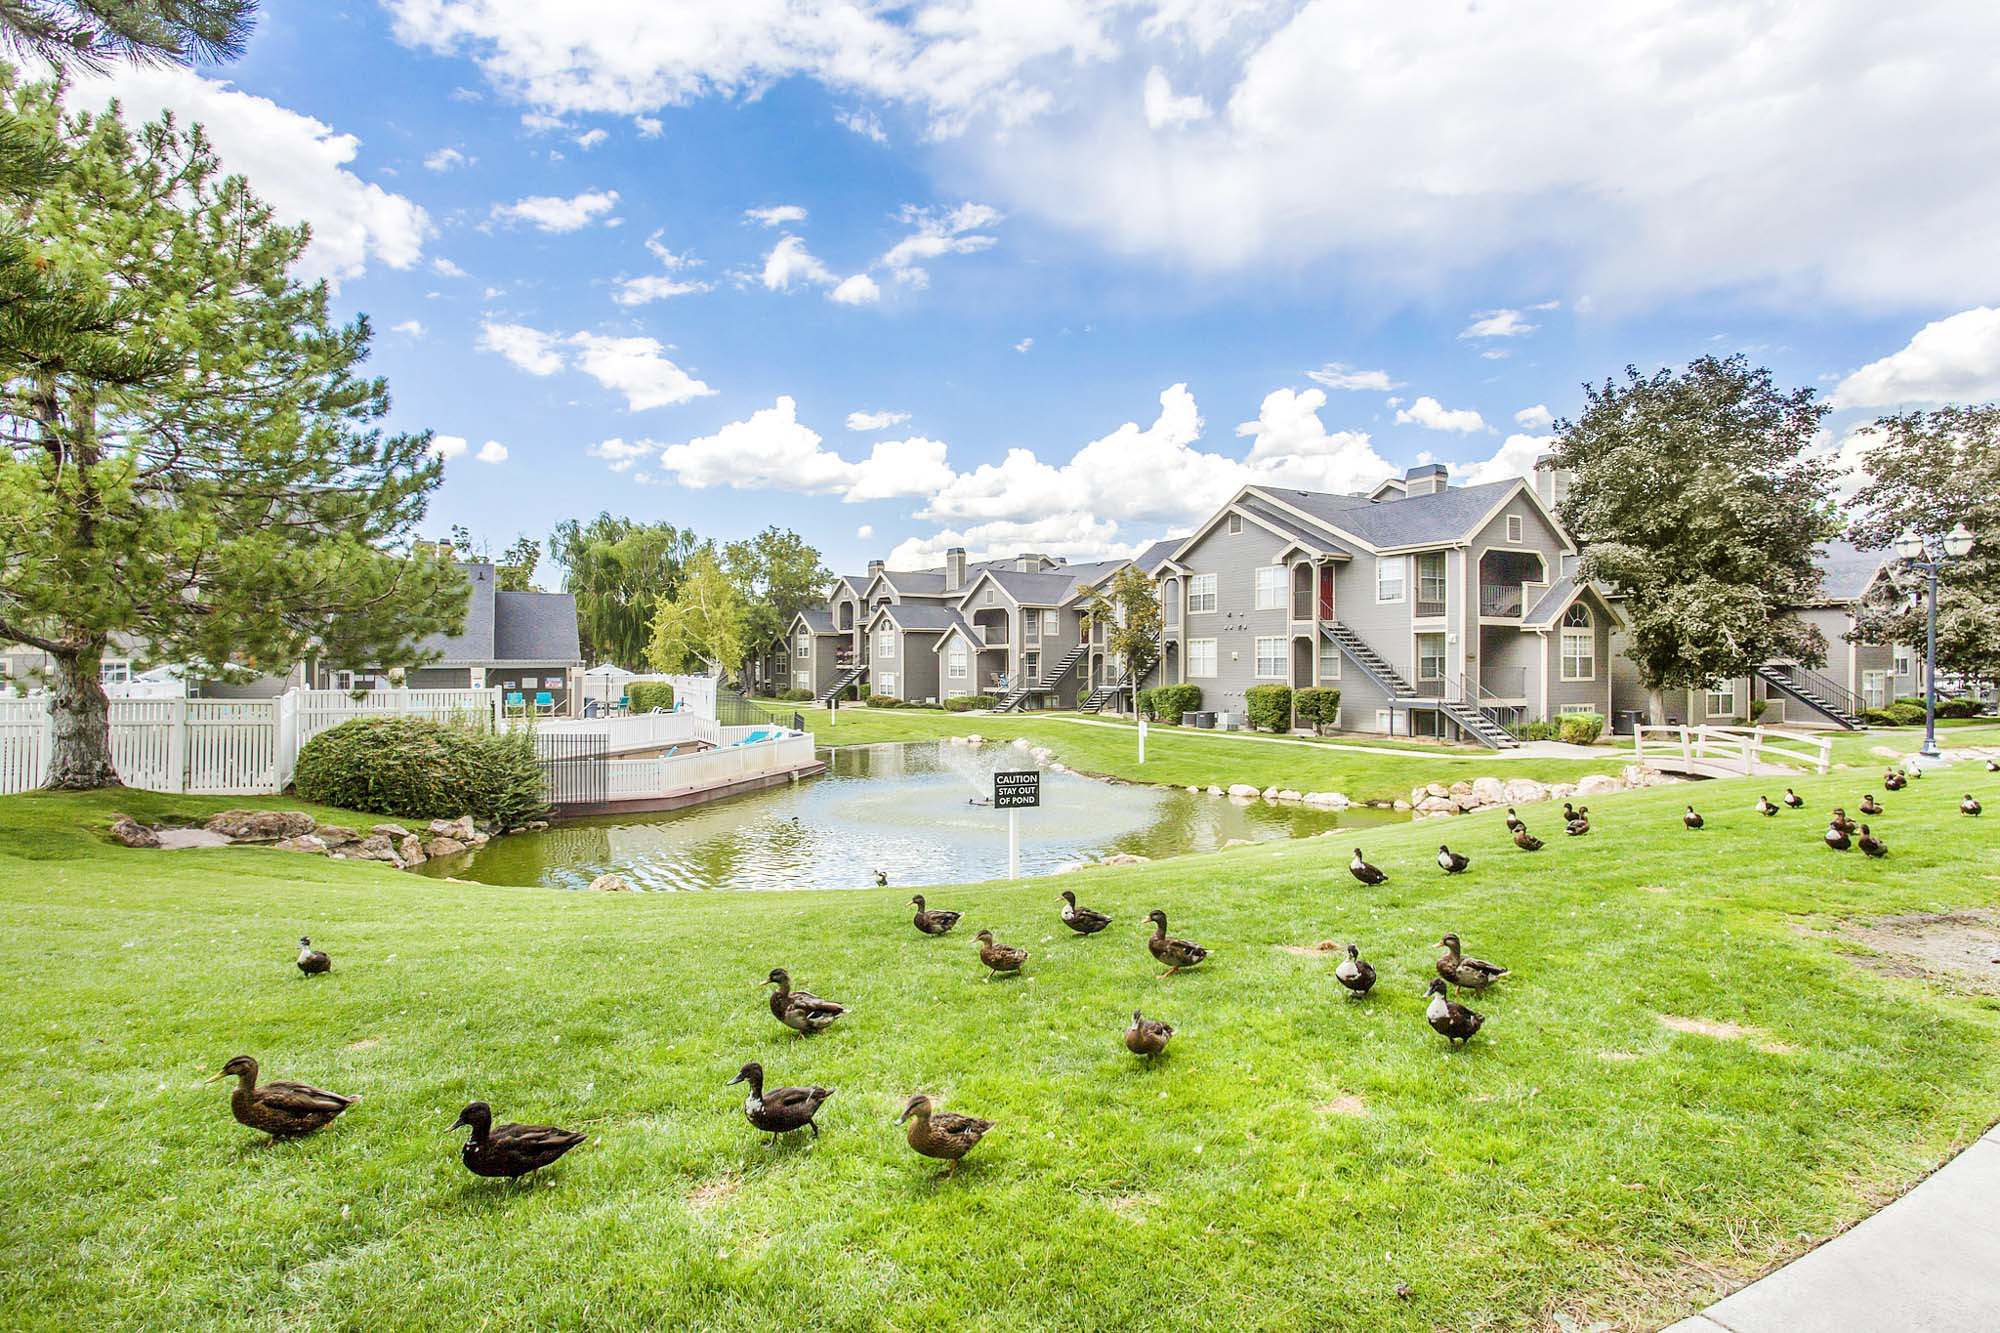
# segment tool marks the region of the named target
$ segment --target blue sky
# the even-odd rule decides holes
[[[337,279],[339,310],[370,315],[402,428],[436,430],[452,454],[432,527],[463,523],[495,545],[598,510],[676,521],[725,540],[776,522],[800,530],[843,569],[891,551],[913,563],[949,544],[1091,556],[1183,529],[1246,478],[1348,489],[1423,460],[1486,479],[1527,462],[1587,379],[1738,349],[1839,402],[1826,447],[1855,455],[1854,428],[1893,406],[2000,394],[2000,184],[1975,167],[2000,147],[2000,96],[1986,68],[2000,25],[1988,4],[1829,2],[1798,14],[1716,3],[1444,7],[1202,0],[952,0],[834,10],[762,0],[542,4],[524,0],[395,0],[339,6],[269,0],[245,59],[224,69],[123,72],[81,93],[204,119],[222,151],[287,216],[315,222],[315,268]]]

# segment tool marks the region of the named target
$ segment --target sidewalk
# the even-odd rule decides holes
[[[1856,1330],[1897,1330],[1912,1333],[1989,1333],[2000,1328],[2000,1228],[1993,1221],[1994,1201],[2000,1197],[2000,1126],[1994,1128],[1914,1189],[1869,1218],[1797,1260],[1671,1327],[1662,1333],[1852,1333]]]
[[[1421,758],[1464,763],[1481,763],[1540,758],[1580,759],[1619,764],[1635,762],[1635,757],[1628,747],[1584,747],[1552,741],[1526,742],[1513,749],[1497,751],[1457,751],[1438,748],[1405,748],[1379,744],[1353,744],[1246,731],[1225,731],[1179,727],[1157,727],[1152,735],[1203,737],[1222,740],[1296,746],[1316,749]],[[1029,713],[1002,717],[1135,731],[1135,725],[1127,722],[1060,715],[1042,717]]]

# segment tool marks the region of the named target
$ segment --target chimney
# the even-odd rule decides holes
[[[1538,498],[1546,506],[1552,510],[1559,506],[1566,495],[1572,480],[1570,471],[1555,466],[1554,455],[1545,454],[1538,458],[1534,466],[1533,485]]]
[[[945,555],[945,592],[954,593],[962,589],[965,583],[967,558],[965,548],[961,547],[947,548]]]
[[[1448,468],[1441,464],[1428,464],[1410,468],[1406,473],[1405,482],[1406,496],[1413,497],[1442,493],[1448,488]]]
[[[870,579],[884,571],[884,562],[878,559],[869,561],[867,565],[867,574]]]
[[[1017,569],[1021,572],[1041,572],[1044,566],[1046,557],[1039,553],[1022,553],[1017,556]]]

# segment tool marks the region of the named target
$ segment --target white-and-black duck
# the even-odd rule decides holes
[[[1985,765],[1988,772],[2000,773],[2000,761],[1992,758],[1988,758]]]
[[[1335,969],[1336,980],[1351,992],[1364,995],[1371,990],[1377,979],[1376,970],[1373,965],[1360,957],[1357,944],[1349,943],[1346,947],[1346,957]]]
[[[1754,809],[1758,814],[1768,817],[1776,816],[1779,812],[1781,807],[1771,802],[1766,796],[1760,795]]]
[[[1704,818],[1689,804],[1685,809],[1682,819],[1685,828],[1689,830],[1701,830],[1704,826]]]
[[[1074,891],[1064,890],[1060,896],[1064,903],[1060,913],[1063,923],[1077,934],[1087,936],[1104,930],[1112,921],[1110,915],[1077,905]]]
[[[1172,1025],[1159,1020],[1146,1018],[1136,1009],[1132,1016],[1132,1022],[1124,1034],[1124,1043],[1129,1051],[1135,1054],[1150,1057],[1161,1054],[1176,1031]]]
[[[1868,824],[1863,823],[1855,843],[1866,856],[1879,859],[1885,857],[1888,849],[1884,841],[1872,833]]]
[[[1506,826],[1510,833],[1518,832],[1525,828],[1525,824],[1520,818],[1514,808],[1510,806],[1507,810],[1506,817]]]
[[[450,1128],[471,1127],[471,1134],[460,1150],[462,1163],[470,1172],[484,1177],[514,1179],[545,1167],[587,1140],[587,1134],[549,1126],[508,1123],[493,1126],[491,1108],[482,1100],[468,1104]]]
[[[1961,813],[1971,816],[1977,816],[1981,814],[1983,808],[1980,802],[1970,793],[1966,793],[1959,805]]]
[[[811,1128],[815,1139],[819,1133],[814,1118],[823,1103],[833,1095],[833,1090],[825,1087],[780,1087],[767,1090],[763,1087],[764,1071],[758,1062],[745,1063],[729,1084],[748,1082],[752,1092],[743,1105],[746,1118],[756,1129],[773,1134],[772,1144],[779,1136],[804,1128]]]
[[[783,1025],[802,1035],[810,1035],[824,1031],[849,1011],[844,1005],[818,997],[809,991],[793,989],[787,970],[780,967],[771,970],[764,984],[778,987],[769,998],[771,1013]]]
[[[1805,802],[1792,788],[1788,787],[1783,798],[1783,803],[1787,808],[1798,809],[1803,808]]]
[[[1865,794],[1858,807],[1861,814],[1869,816],[1875,816],[1885,813],[1885,809],[1871,794]]]
[[[1447,1037],[1449,1044],[1464,1044],[1480,1029],[1485,1020],[1484,1016],[1449,998],[1443,980],[1433,980],[1425,993],[1428,999],[1425,1017],[1433,1030]]]
[[[236,1056],[205,1082],[212,1083],[232,1076],[239,1081],[230,1096],[231,1111],[241,1124],[281,1140],[303,1136],[324,1128],[348,1108],[358,1102],[361,1097],[342,1095],[299,1082],[275,1081],[258,1086],[259,1063],[251,1056]]]
[[[1544,842],[1530,833],[1524,824],[1515,830],[1512,840],[1518,849],[1529,852],[1537,852],[1545,846]]]
[[[1167,918],[1163,911],[1156,909],[1148,914],[1147,920],[1154,924],[1155,932],[1148,940],[1148,948],[1155,959],[1168,965],[1164,976],[1170,976],[1184,969],[1198,966],[1208,955],[1210,950],[1189,940],[1173,937],[1168,934]]]
[[[912,922],[921,933],[936,936],[948,934],[962,919],[962,913],[943,909],[927,909],[924,895],[915,895],[911,901],[911,905],[917,909]]]
[[[302,936],[299,940],[299,950],[296,961],[298,968],[303,975],[310,976],[325,974],[331,970],[331,960],[328,954],[312,947],[309,937]]]
[[[1030,955],[1026,949],[1001,943],[997,941],[990,929],[981,929],[976,936],[979,946],[979,955],[983,964],[989,969],[986,980],[990,981],[995,974],[1018,975]]]
[[[1469,857],[1459,853],[1452,852],[1446,844],[1440,844],[1436,860],[1441,870],[1448,874],[1458,874],[1464,872],[1469,866]]]
[[[1833,850],[1843,852],[1850,850],[1852,846],[1852,838],[1848,830],[1838,823],[1830,823],[1823,836],[1824,845]]]
[[[1384,871],[1366,861],[1362,849],[1356,846],[1349,868],[1354,877],[1363,884],[1373,886],[1385,883],[1388,877]]]
[[[877,887],[887,887],[889,884],[889,878],[887,872],[883,870],[878,869],[873,872],[874,877],[874,881]]]
[[[896,1123],[907,1123],[906,1138],[911,1148],[921,1155],[951,1163],[945,1173],[947,1177],[953,1174],[959,1162],[994,1126],[996,1122],[954,1112],[936,1110],[927,1095],[919,1094],[910,1098]]]
[[[1482,959],[1463,956],[1459,937],[1454,933],[1446,933],[1434,947],[1446,949],[1446,955],[1437,960],[1436,969],[1440,978],[1463,990],[1481,991],[1510,973],[1509,969]]]

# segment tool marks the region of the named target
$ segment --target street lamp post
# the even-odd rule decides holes
[[[1927,539],[1908,529],[1893,542],[1895,553],[1927,574],[1928,591],[1926,691],[1926,734],[1919,753],[1926,758],[1937,758],[1941,754],[1935,738],[1937,618],[1938,571],[1947,558],[1963,558],[1974,546],[1975,534],[1961,521],[1941,538]]]

